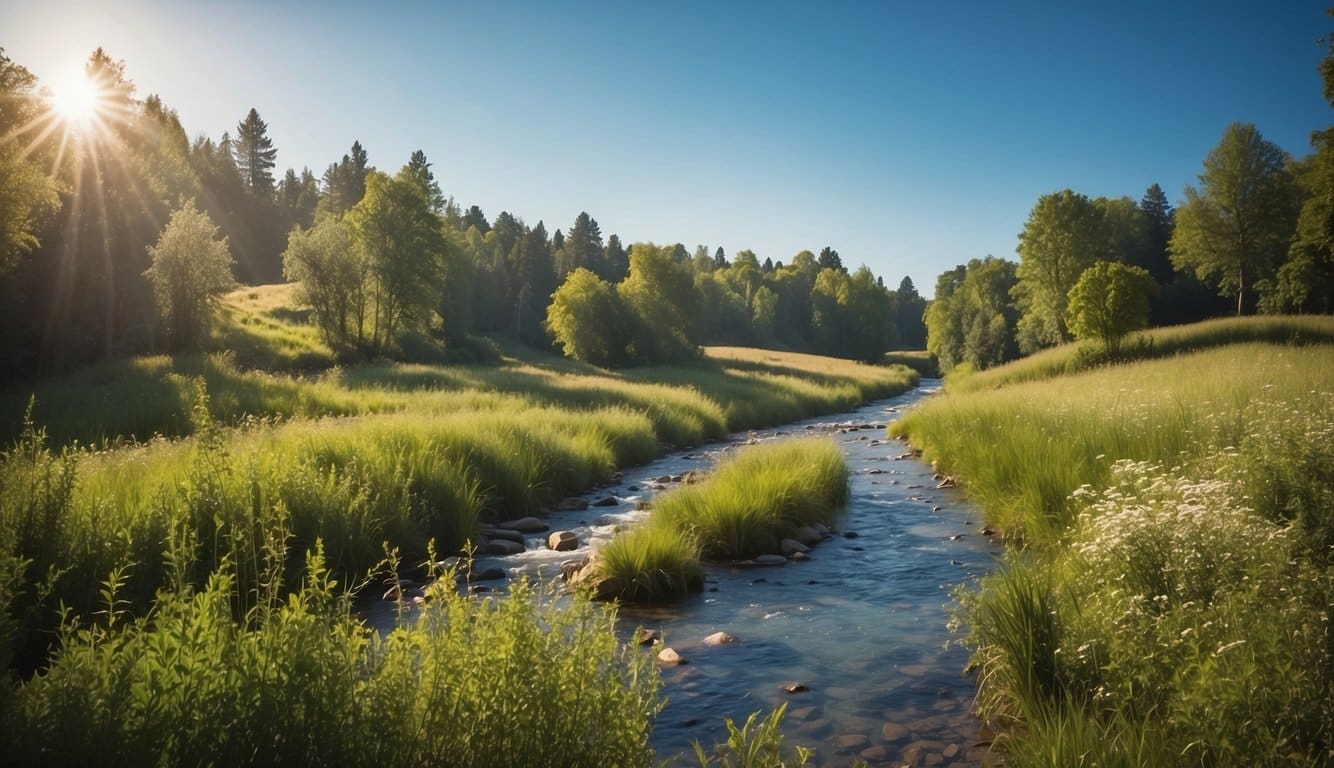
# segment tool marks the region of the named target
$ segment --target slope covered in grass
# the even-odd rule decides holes
[[[956,475],[992,525],[1021,544],[998,572],[961,596],[960,620],[979,665],[980,705],[987,717],[1013,724],[1007,748],[1012,764],[1188,765],[1325,764],[1334,741],[1334,657],[1328,640],[1334,595],[1334,345],[1321,341],[1329,319],[1304,321],[1242,320],[1169,330],[1156,345],[1202,350],[1069,374],[1043,362],[1023,361],[969,377],[890,427],[907,436],[941,471]],[[1313,344],[1292,343],[1293,329],[1300,327]],[[1279,342],[1253,341],[1277,333]]]

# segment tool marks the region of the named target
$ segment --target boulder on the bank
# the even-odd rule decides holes
[[[499,523],[494,527],[496,528],[522,532],[523,533],[537,533],[546,531],[550,528],[546,524],[536,517],[526,517]]]
[[[549,549],[556,551],[569,551],[578,548],[578,537],[573,531],[557,531],[550,534],[547,539],[547,545]]]
[[[802,526],[793,531],[793,538],[807,546],[813,546],[823,540],[824,536],[813,526]]]
[[[790,557],[798,553],[805,554],[809,553],[810,548],[799,541],[792,539],[782,539],[780,543],[780,550],[784,556]]]
[[[827,538],[832,535],[828,526],[820,522],[814,522],[811,527],[819,536],[822,539]]]
[[[703,639],[706,646],[715,647],[732,644],[736,641],[735,637],[724,631],[719,631],[709,635]]]

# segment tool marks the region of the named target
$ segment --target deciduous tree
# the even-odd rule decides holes
[[[1085,270],[1069,293],[1067,312],[1067,324],[1078,340],[1096,340],[1113,359],[1120,355],[1122,339],[1130,332],[1144,328],[1147,324],[1149,315],[1149,298],[1156,285],[1148,271],[1142,268],[1115,262],[1099,261]]]
[[[1070,340],[1064,320],[1068,292],[1085,268],[1107,252],[1102,213],[1087,196],[1068,190],[1040,196],[1019,236],[1018,253],[1020,257],[1015,295],[1021,314],[1019,325],[1019,345],[1026,352]]]
[[[213,316],[221,296],[236,285],[231,270],[233,261],[225,238],[217,239],[218,228],[191,200],[174,213],[155,244],[147,248],[153,263],[144,274],[151,284],[159,313],[164,323],[173,348],[179,350],[195,348],[207,338]]]

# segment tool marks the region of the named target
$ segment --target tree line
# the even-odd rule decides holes
[[[1268,140],[1251,124],[1238,122],[1227,126],[1217,146],[1206,155],[1197,184],[1185,187],[1180,205],[1174,209],[1156,182],[1137,202],[1130,198],[1091,198],[1069,189],[1038,197],[1019,236],[1018,263],[990,256],[958,266],[938,277],[935,298],[926,313],[927,347],[947,370],[964,363],[980,369],[1072,339],[1094,339],[1115,356],[1126,333],[1143,327],[1188,322],[1226,313],[1334,313],[1334,127],[1312,133],[1313,154],[1297,160]],[[1334,49],[1321,65],[1325,98],[1334,104]]]
[[[294,280],[330,346],[350,356],[396,356],[421,343],[458,346],[474,333],[501,334],[536,347],[556,346],[570,355],[610,365],[683,359],[704,343],[758,344],[872,360],[894,346],[920,348],[925,342],[925,304],[908,278],[891,289],[864,267],[850,272],[834,249],[799,252],[785,265],[743,249],[729,260],[723,249],[642,243],[627,247],[616,233],[604,238],[596,219],[582,211],[565,232],[527,223],[507,210],[490,220],[477,205],[465,209],[443,193],[424,152],[418,151],[394,174],[378,170],[359,141],[318,176],[308,168],[277,174],[277,150],[256,108],[221,136],[188,138],[176,113],[153,94],[140,100],[122,62],[97,49],[84,68],[101,101],[93,128],[75,133],[61,127],[33,74],[0,53],[0,321],[5,339],[0,366],[10,378],[52,373],[107,357],[205,346],[212,298],[233,285]],[[609,303],[602,313],[578,305],[590,286]],[[584,357],[590,342],[574,341],[599,333],[606,352]]]

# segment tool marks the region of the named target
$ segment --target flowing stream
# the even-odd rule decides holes
[[[646,466],[629,469],[617,484],[587,494],[588,510],[555,512],[543,519],[552,529],[576,532],[580,549],[568,553],[547,550],[545,533],[531,534],[521,555],[480,558],[473,570],[502,567],[508,576],[559,577],[560,562],[578,558],[613,535],[617,526],[636,523],[649,513],[635,510],[636,502],[676,486],[685,472],[708,469],[717,459],[747,442],[802,435],[831,435],[844,447],[850,472],[849,500],[835,536],[814,547],[809,560],[764,569],[708,565],[705,592],[664,608],[622,607],[619,624],[628,641],[639,626],[653,629],[688,662],[661,670],[666,706],[655,723],[653,744],[660,759],[689,752],[695,740],[707,746],[725,740],[724,717],[742,724],[750,713],[789,704],[784,724],[785,744],[815,748],[814,765],[848,765],[859,759],[871,765],[980,765],[986,753],[985,734],[969,710],[976,687],[962,672],[968,660],[965,649],[946,646],[950,590],[990,571],[1001,546],[983,534],[980,517],[954,488],[939,488],[931,468],[910,454],[905,442],[887,439],[883,427],[939,384],[929,379],[918,389],[842,413],[734,436],[731,441],[666,455]],[[732,636],[735,642],[711,647],[703,639],[720,630]],[[381,607],[366,616],[374,626],[392,621]]]

